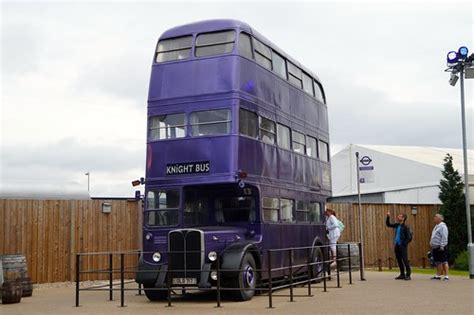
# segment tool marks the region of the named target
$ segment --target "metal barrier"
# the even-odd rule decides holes
[[[294,302],[294,297],[307,296],[312,296],[313,283],[323,282],[323,292],[327,292],[328,287],[327,282],[332,279],[330,264],[334,261],[336,262],[336,288],[342,288],[340,276],[342,272],[340,267],[342,261],[348,261],[348,270],[349,284],[353,284],[352,270],[354,258],[351,254],[350,242],[345,244],[337,244],[336,251],[336,259],[327,258],[322,261],[313,261],[312,256],[313,249],[327,250],[330,245],[323,245],[314,247],[299,247],[268,250],[261,255],[266,255],[267,263],[266,269],[255,269],[257,273],[267,272],[268,279],[256,285],[255,291],[264,292],[268,295],[268,308],[273,308],[273,297],[290,297],[290,302]],[[120,291],[120,306],[125,308],[125,291],[138,291],[138,295],[142,295],[142,286],[138,284],[138,288],[126,288],[125,284],[137,283],[133,280],[126,280],[126,274],[156,271],[140,271],[133,267],[125,267],[125,256],[146,254],[149,252],[130,251],[124,252],[78,253],[76,257],[76,297],[75,306],[80,307],[80,291],[109,291],[109,300],[113,301],[113,291]],[[149,288],[145,290],[158,291],[167,291],[167,298],[168,306],[172,306],[172,296],[177,295],[174,290],[197,291],[216,291],[216,305],[221,308],[221,294],[226,291],[237,290],[241,288],[222,286],[221,279],[225,273],[244,273],[243,269],[221,270],[220,262],[220,255],[217,255],[215,270],[217,274],[216,284],[208,288],[188,287],[172,284],[168,269],[166,272],[166,288]],[[97,257],[99,256],[108,256],[108,269],[81,270],[81,257]],[[80,288],[81,274],[103,274],[108,275],[108,284]],[[286,258],[288,265],[278,266],[271,265],[275,255],[285,255],[280,258]],[[300,251],[306,251],[306,262],[294,263],[294,255]],[[295,295],[294,287],[308,287],[307,295]],[[273,291],[289,288],[289,295],[276,295]],[[120,257],[120,268],[114,268],[113,261],[115,256]],[[359,254],[359,261],[360,280],[364,280],[362,265]],[[339,255],[340,248],[347,247],[347,256],[343,257]],[[118,275],[119,283],[114,283],[114,275]],[[315,267],[320,269],[319,274],[313,274]],[[181,272],[186,271],[173,269],[172,272]],[[187,271],[194,271],[203,272],[203,270],[193,270],[187,269]],[[168,255],[168,265],[172,256]],[[357,243],[360,251],[361,244]],[[167,254],[180,252],[168,252]]]

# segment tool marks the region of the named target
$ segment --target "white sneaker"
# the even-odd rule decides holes
[[[449,277],[447,276],[445,276],[443,280],[445,281],[449,281]]]

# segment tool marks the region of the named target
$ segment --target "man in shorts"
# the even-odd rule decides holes
[[[447,226],[444,222],[444,217],[440,214],[435,214],[434,219],[435,226],[433,229],[430,241],[431,252],[432,252],[434,263],[437,268],[437,275],[431,278],[433,280],[440,280],[442,279],[446,281],[449,280],[448,271],[449,271],[447,246],[448,244],[448,230]]]

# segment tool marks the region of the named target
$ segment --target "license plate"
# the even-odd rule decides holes
[[[173,278],[172,281],[173,285],[193,285],[197,284],[197,279],[195,278]]]

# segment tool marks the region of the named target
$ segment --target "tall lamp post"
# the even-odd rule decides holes
[[[88,172],[84,174],[87,176],[87,190],[90,197],[90,172]]]
[[[470,207],[469,186],[468,160],[467,155],[467,146],[465,114],[464,83],[464,76],[468,79],[474,78],[474,69],[473,64],[474,58],[474,54],[468,55],[468,47],[462,46],[456,51],[450,51],[447,55],[447,64],[448,68],[444,70],[451,73],[449,81],[450,85],[455,86],[460,77],[461,97],[462,133],[463,147],[464,171],[465,201],[468,235],[468,243],[467,245],[469,261],[469,269],[470,279],[474,279],[474,245],[472,242],[471,215]]]

